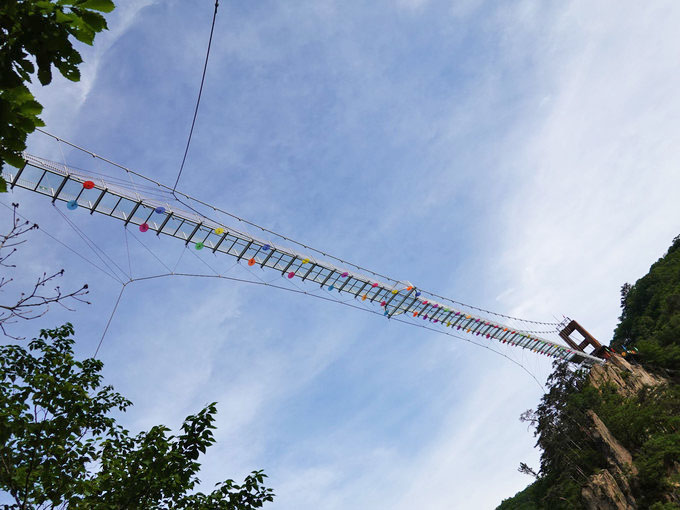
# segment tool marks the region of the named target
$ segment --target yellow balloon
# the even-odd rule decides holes
[[[306,258],[302,260],[302,264],[305,264],[309,262],[309,260],[310,259]]]
[[[367,299],[367,295],[365,293],[362,297],[362,301],[365,301]]]
[[[394,289],[393,291],[392,289],[392,294],[397,294],[398,292],[398,290]]]
[[[224,229],[222,228],[216,228],[215,231],[216,234],[219,235],[223,234],[224,233]]]

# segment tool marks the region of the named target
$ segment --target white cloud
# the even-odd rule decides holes
[[[31,88],[38,101],[44,106],[44,112],[41,118],[45,121],[47,130],[57,133],[61,136],[66,137],[72,132],[70,120],[76,117],[80,108],[86,100],[97,78],[101,63],[105,55],[109,50],[127,31],[136,22],[138,14],[146,7],[152,4],[154,0],[136,0],[132,2],[119,2],[112,14],[106,16],[109,29],[98,34],[92,47],[77,42],[73,45],[83,58],[83,62],[79,67],[81,74],[81,81],[74,83],[64,78],[54,69],[53,78],[51,85],[42,87],[36,79]],[[39,140],[39,136],[34,139]]]
[[[511,137],[515,149],[509,146],[505,168],[521,168],[508,195],[507,223],[504,244],[509,284],[521,290],[524,309],[516,313],[560,311],[573,316],[605,342],[609,340],[618,311],[618,288],[626,281],[635,281],[660,256],[680,229],[677,219],[680,205],[669,191],[680,186],[679,159],[674,150],[679,140],[680,99],[673,92],[680,84],[680,71],[668,64],[680,48],[673,28],[680,19],[680,13],[669,4],[641,10],[629,5],[597,14],[590,13],[592,5],[576,4],[565,10],[535,53],[538,80],[529,89],[538,99],[534,108],[529,104],[519,132]]]

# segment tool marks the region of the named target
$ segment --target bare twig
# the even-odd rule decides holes
[[[57,285],[50,291],[49,288],[57,278],[63,277],[64,269],[52,274],[44,273],[38,278],[30,292],[22,292],[14,303],[6,304],[0,303],[0,329],[4,335],[14,339],[23,338],[12,335],[7,329],[7,325],[24,320],[31,320],[43,316],[49,311],[50,305],[57,304],[70,311],[74,309],[68,305],[73,301],[90,304],[84,297],[89,292],[87,283],[75,291],[65,292]],[[17,213],[18,203],[12,203],[13,209],[12,227],[8,233],[0,236],[0,267],[12,269],[17,266],[9,262],[10,257],[16,253],[17,247],[25,242],[21,237],[31,231],[39,228],[37,224],[21,220]],[[0,292],[4,290],[14,279],[3,275],[0,279]]]

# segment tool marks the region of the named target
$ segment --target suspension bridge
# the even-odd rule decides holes
[[[393,279],[365,269],[314,249],[228,213],[238,223],[257,227],[263,235],[257,236],[203,214],[190,203],[208,207],[214,211],[218,209],[70,143],[73,147],[126,172],[129,180],[85,170],[25,153],[23,168],[4,167],[3,174],[11,189],[22,188],[44,196],[54,204],[60,203],[75,214],[98,213],[137,227],[142,234],[171,237],[195,250],[198,255],[203,251],[230,258],[236,262],[274,274],[279,273],[284,280],[341,295],[382,314],[385,319],[398,318],[407,322],[425,321],[430,326],[480,337],[486,341],[504,344],[588,367],[603,362],[599,345],[575,321],[541,322],[524,320],[470,306],[426,291],[408,281]],[[585,338],[582,343],[575,342],[568,336],[577,329]],[[558,333],[566,345],[544,337],[549,333]],[[132,177],[144,180],[144,185],[135,184]],[[596,347],[595,351],[586,353],[588,345]],[[544,326],[544,330],[531,329],[536,325]],[[272,234],[276,241],[264,236]],[[516,324],[517,320],[523,324],[520,329]]]

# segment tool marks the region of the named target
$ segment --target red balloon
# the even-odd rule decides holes
[[[147,232],[149,229],[149,227],[147,223],[143,223],[139,225],[139,231],[142,232]]]
[[[93,181],[88,181],[90,180],[83,182],[83,188],[87,189],[91,189],[94,188],[95,184]]]

